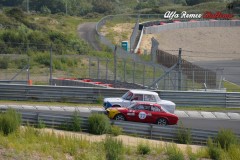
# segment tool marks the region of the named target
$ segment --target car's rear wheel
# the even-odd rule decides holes
[[[116,105],[111,106],[114,107],[120,107],[122,106]]]
[[[167,119],[163,118],[161,118],[157,120],[157,125],[166,126],[168,123]]]
[[[125,121],[125,118],[123,114],[117,114],[114,118],[114,120],[118,120]]]

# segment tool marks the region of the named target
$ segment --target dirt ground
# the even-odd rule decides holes
[[[183,50],[182,55],[184,59],[192,62],[197,61],[201,61],[224,60],[233,60],[240,59],[240,27],[206,27],[204,28],[181,29],[162,32],[158,34],[148,34],[143,36],[141,44],[141,48],[142,50],[146,49],[149,54],[151,47],[151,38],[153,37],[158,40],[159,44],[159,49],[165,50],[170,53],[177,55],[179,51],[171,51],[173,50],[177,50],[181,47]]]
[[[133,28],[135,24],[133,23],[119,23],[121,24],[117,24],[112,26],[103,26],[101,30],[101,34],[105,36],[110,33],[111,35],[112,33],[112,37],[107,37],[114,41],[112,42],[115,44],[119,44],[120,46],[122,40],[123,41],[127,41],[127,39],[130,43],[130,37],[132,33],[132,28]]]
[[[123,144],[130,146],[136,146],[140,143],[147,143],[151,146],[159,146],[164,147],[167,145],[174,144],[170,142],[166,142],[157,140],[153,140],[136,137],[129,136],[125,135],[118,135],[120,136],[115,137],[123,142]],[[105,139],[106,135],[94,135],[86,133],[81,132],[79,133],[66,131],[51,129],[42,129],[43,131],[48,132],[53,132],[57,135],[68,136],[72,137],[76,137],[87,140],[91,142],[99,142]],[[199,150],[205,147],[203,146],[194,145],[176,144],[180,150],[181,149],[184,153],[185,151],[186,153],[187,147],[191,147],[192,151],[192,152],[196,153]]]

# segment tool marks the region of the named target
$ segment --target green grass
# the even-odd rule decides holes
[[[63,134],[58,134],[53,131],[47,131],[35,129],[29,126],[23,128],[17,132],[15,132],[7,136],[0,134],[0,144],[1,152],[0,159],[34,159],[38,158],[45,159],[66,159],[97,160],[104,160],[111,157],[118,159],[159,159],[164,156],[168,155],[176,154],[169,151],[165,151],[165,149],[162,145],[156,146],[148,146],[147,152],[150,147],[151,152],[148,152],[148,155],[142,155],[143,153],[138,151],[137,147],[128,146],[128,142],[123,143],[122,141],[114,138],[107,138],[100,141],[99,140],[95,141],[91,140],[91,142],[85,138],[84,139],[81,135],[69,133],[64,136]],[[179,148],[175,147],[174,150],[179,150]],[[118,152],[121,152],[121,156],[119,156]]]
[[[236,160],[240,153],[240,146],[236,136],[229,130],[220,130],[217,136],[216,135],[213,142],[210,138],[207,147],[203,147],[194,153],[193,153],[191,148],[187,145],[187,150],[183,151],[180,147],[173,143],[167,143],[164,149],[162,145],[158,145],[154,146],[149,144],[149,140],[144,143],[138,141],[133,144],[137,147],[130,148],[126,145],[128,142],[106,135],[104,137],[94,136],[79,133],[63,132],[55,130],[35,129],[30,126],[26,126],[13,131],[7,135],[0,131],[0,146],[1,152],[0,159],[35,159],[39,157],[43,159],[78,159],[85,160],[91,159],[102,160],[107,159],[111,160],[132,159],[159,159],[163,157],[173,160],[182,160],[186,158],[192,160],[203,158],[210,158],[222,160],[227,159],[232,160]],[[9,119],[17,116],[14,114],[9,114]],[[75,122],[79,123],[78,118]],[[15,125],[12,121],[10,124]],[[123,138],[126,140],[127,137]]]
[[[228,89],[227,90],[227,92],[240,92],[240,86],[236,84],[232,83],[228,81],[224,81],[223,84],[224,88]]]
[[[83,159],[104,159],[104,152],[102,148],[99,143],[91,143],[84,139],[73,137],[68,137],[57,135],[51,132],[48,133],[39,131],[29,127],[28,127],[23,130],[15,133],[7,137],[0,135],[0,146],[14,151],[13,155],[8,158],[18,157],[19,155],[23,157],[22,159],[35,159],[32,157],[39,157],[44,158],[50,157],[54,159],[67,159],[67,157],[77,158],[79,157],[83,157]]]

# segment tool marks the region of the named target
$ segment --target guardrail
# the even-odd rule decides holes
[[[110,88],[104,88],[82,87],[77,87],[55,86],[34,86],[22,85],[4,84],[0,84],[0,100],[20,100],[49,101],[68,102],[83,103],[96,103],[102,101],[103,98],[108,97],[119,97],[129,90],[128,89]],[[161,99],[171,100],[171,101],[175,102],[177,106],[192,106],[199,107],[197,106],[205,107],[210,106],[238,108],[240,107],[240,92],[225,92],[203,91],[164,91],[158,90],[154,92],[158,93]]]
[[[160,25],[160,21],[155,21],[155,25],[156,24],[158,25],[151,26],[147,26],[151,24],[152,25],[153,22],[150,22],[144,23],[144,26],[146,26],[144,30],[144,34],[150,34],[159,33],[163,31],[170,30],[172,30],[184,28],[189,28],[206,27],[235,27],[240,26],[240,20],[206,20],[201,21],[197,21],[185,22],[171,23],[167,23],[163,25]]]
[[[22,124],[25,125],[29,124],[36,126],[39,124],[43,124],[47,127],[51,128],[64,129],[73,122],[73,118],[74,112],[72,111],[65,111],[47,110],[43,109],[45,108],[29,110],[25,110],[21,108],[14,108],[21,114],[22,118]],[[177,135],[179,131],[185,129],[180,127],[172,126],[160,126],[153,124],[138,123],[134,122],[120,121],[113,121],[113,119],[110,124],[118,126],[122,128],[124,133],[136,136],[158,140],[174,141],[177,142],[178,140]],[[218,131],[213,131],[194,129],[189,129],[192,137],[192,144],[206,144],[209,138],[213,138],[217,135]],[[81,110],[76,110],[79,115],[81,127],[81,131],[88,132],[88,116],[84,115],[84,112],[81,112]],[[0,107],[0,111],[6,111],[9,107]],[[240,137],[240,135],[236,136]]]
[[[0,84],[3,83],[7,83],[11,84],[9,83],[18,84],[28,84],[28,81],[21,80],[23,81],[19,80],[0,80]]]

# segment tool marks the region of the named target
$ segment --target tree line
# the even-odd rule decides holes
[[[100,13],[100,14],[105,13],[113,13],[115,8],[112,0],[49,0],[0,0],[0,6],[15,7],[21,7],[23,10],[28,11],[26,10],[42,13],[53,13],[51,14],[60,13],[66,13],[70,15],[86,15],[93,12]]]

